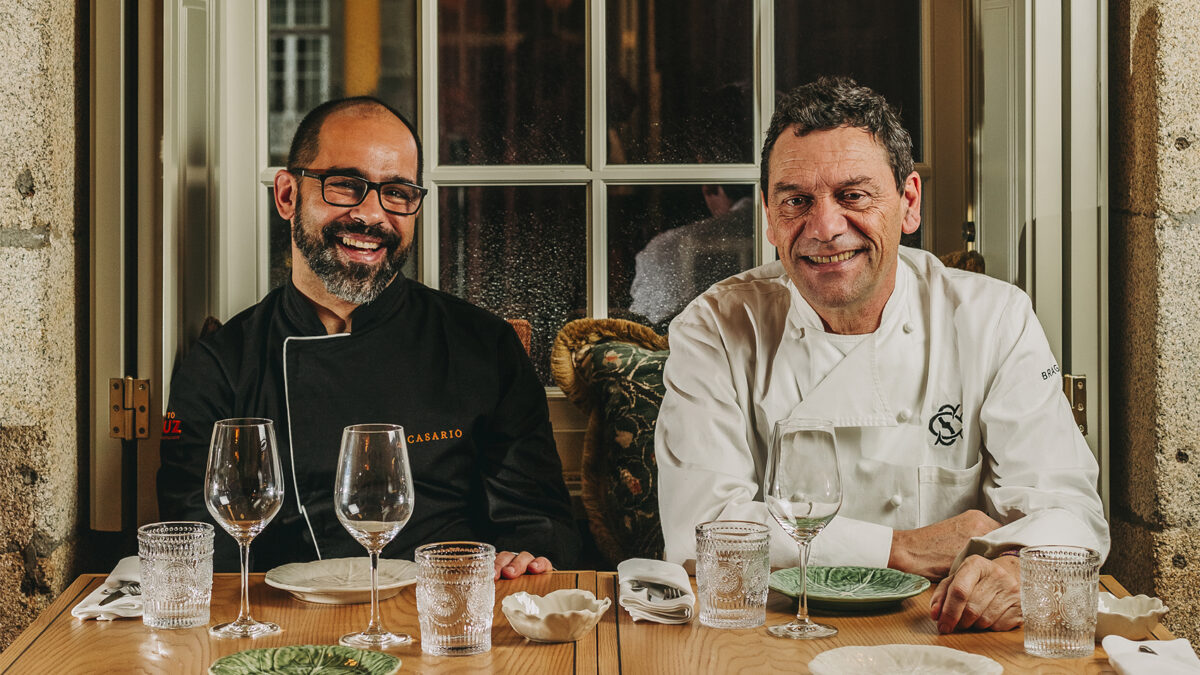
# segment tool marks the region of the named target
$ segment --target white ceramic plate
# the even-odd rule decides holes
[[[340,558],[302,563],[293,563],[280,566],[268,571],[265,577],[267,585],[287,591],[303,601],[328,604],[353,604],[370,602],[370,575],[369,558],[365,557]],[[394,596],[405,586],[415,583],[418,567],[416,563],[404,560],[379,559],[378,582],[380,600]]]
[[[876,646],[852,646],[834,649],[820,653],[810,661],[809,668],[814,675],[886,675],[902,673],[916,675],[1000,675],[1004,667],[990,658],[945,647],[922,645],[891,644]]]

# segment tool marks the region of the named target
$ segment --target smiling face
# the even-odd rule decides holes
[[[281,170],[275,177],[276,204],[281,216],[292,221],[292,248],[293,282],[305,295],[325,306],[364,304],[376,298],[399,273],[413,242],[416,215],[402,216],[383,211],[377,191],[370,190],[360,204],[352,207],[332,206],[323,199],[320,180]],[[386,111],[378,108],[359,108],[334,113],[325,120],[320,129],[317,156],[305,168],[314,173],[355,176],[374,182],[403,181],[415,184],[418,171],[417,143],[404,124]]]
[[[769,160],[769,193],[764,198],[767,209],[768,239],[777,249],[788,276],[833,333],[870,333],[878,327],[882,311],[894,288],[900,233],[914,233],[920,225],[920,177],[913,171],[898,193],[885,149],[865,130],[848,126],[796,136],[792,128],[780,134]]]

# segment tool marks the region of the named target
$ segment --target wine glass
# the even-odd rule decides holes
[[[771,626],[767,631],[775,636],[796,639],[808,639],[833,636],[838,632],[835,627],[811,622],[808,616],[806,578],[810,542],[838,513],[842,497],[834,431],[831,423],[823,420],[790,419],[777,422],[774,427],[763,487],[764,499],[770,513],[780,525],[798,544],[800,581],[799,605],[796,619],[786,624]]]
[[[411,642],[411,635],[391,633],[382,626],[378,602],[377,566],[380,553],[408,521],[412,513],[414,493],[403,428],[393,424],[360,424],[346,427],[343,432],[335,480],[334,500],[337,517],[346,529],[369,552],[371,583],[371,618],[366,630],[344,635],[338,640],[341,645],[360,648],[384,648]]]
[[[213,518],[237,541],[240,549],[241,595],[239,614],[235,621],[211,626],[209,633],[219,638],[255,638],[280,632],[278,624],[256,621],[250,616],[248,586],[249,545],[279,511],[284,495],[282,472],[271,419],[240,418],[217,421],[214,426],[205,478],[205,503]]]

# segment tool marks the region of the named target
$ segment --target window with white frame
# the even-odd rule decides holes
[[[761,139],[777,93],[822,75],[851,75],[897,104],[914,140],[914,157],[923,176],[930,175],[927,0],[300,0],[268,0],[269,162],[280,165],[298,119],[323,98],[363,94],[377,95],[417,121],[425,145],[425,183],[431,190],[419,222],[418,251],[406,273],[510,319],[526,319],[533,327],[532,357],[545,385],[551,386],[549,348],[562,324],[579,317],[629,318],[663,330],[671,318],[711,283],[774,257],[763,237],[757,191]],[[271,214],[271,283],[286,280],[289,234],[287,225]]]

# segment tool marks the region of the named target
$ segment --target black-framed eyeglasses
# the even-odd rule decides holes
[[[323,199],[332,206],[351,207],[361,204],[371,190],[376,190],[379,198],[381,207],[389,213],[406,216],[416,214],[428,189],[415,184],[403,181],[376,183],[354,176],[316,173],[302,168],[288,168],[291,172],[321,181]]]

